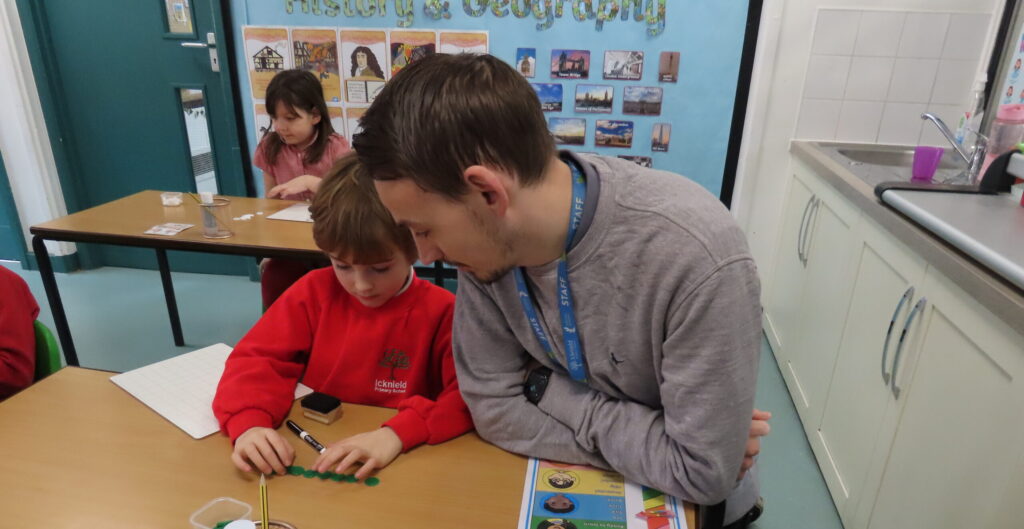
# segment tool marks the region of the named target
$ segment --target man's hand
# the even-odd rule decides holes
[[[349,467],[359,462],[363,462],[362,466],[355,472],[356,479],[365,479],[373,470],[385,467],[390,463],[401,453],[402,442],[395,432],[389,427],[383,427],[376,430],[359,434],[331,444],[317,459],[311,468],[319,472],[325,472],[331,470],[340,473]]]
[[[231,459],[240,470],[247,472],[253,471],[253,465],[261,472],[265,474],[277,473],[283,476],[286,472],[286,466],[291,465],[294,460],[294,448],[273,429],[264,427],[252,427],[244,432],[236,439]]]
[[[754,458],[760,453],[760,437],[764,436],[770,433],[771,428],[767,421],[771,418],[772,413],[754,409],[747,445],[740,471],[737,480],[741,480],[745,474],[754,464]]]

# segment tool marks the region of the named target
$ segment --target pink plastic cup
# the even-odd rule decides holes
[[[941,147],[921,146],[915,148],[912,166],[912,181],[931,182],[939,165],[945,149]]]

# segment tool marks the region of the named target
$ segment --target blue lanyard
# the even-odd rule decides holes
[[[586,188],[584,175],[574,162],[568,162],[572,172],[572,206],[569,227],[564,250],[557,263],[559,304],[567,366],[570,375],[575,381],[586,382],[586,369],[583,350],[579,338],[568,276],[567,255],[583,216]],[[522,268],[515,268],[514,274],[519,295],[523,308],[532,329],[542,347],[550,358],[557,363],[554,351],[541,323],[527,286]]]

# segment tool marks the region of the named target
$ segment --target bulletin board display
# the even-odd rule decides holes
[[[276,70],[297,67],[309,69],[322,81],[334,129],[350,138],[374,94],[405,64],[428,52],[487,52],[510,63],[534,85],[559,148],[632,159],[636,163],[685,175],[717,196],[721,190],[740,65],[748,5],[746,1],[652,0],[390,0],[231,0],[236,61],[250,151],[254,150],[264,129],[271,124],[261,97]],[[257,193],[263,181],[257,173]]]

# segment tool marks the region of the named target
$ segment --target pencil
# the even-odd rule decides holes
[[[205,211],[211,215],[218,223],[221,228],[227,229],[227,223],[226,223],[210,210],[210,208],[204,206],[204,204],[196,194],[188,192],[184,194],[186,194],[196,201],[200,206],[200,207],[204,207]]]
[[[267,529],[268,527],[269,516],[268,509],[268,499],[265,475],[261,474],[259,493],[259,497],[261,512],[261,529]]]

